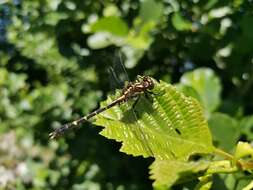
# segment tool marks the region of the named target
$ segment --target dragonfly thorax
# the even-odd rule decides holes
[[[152,90],[154,87],[154,83],[152,79],[150,77],[146,76],[139,76],[137,80],[136,81],[132,83],[128,83],[128,85],[123,89],[122,94],[123,95],[128,98],[130,97],[134,97],[138,95],[143,93],[148,90]]]
[[[145,76],[139,76],[135,82],[129,82],[121,92],[121,96],[116,99],[106,106],[98,109],[92,112],[87,115],[80,118],[79,119],[69,123],[65,124],[60,128],[57,129],[51,133],[49,135],[51,139],[56,138],[63,135],[65,132],[73,128],[95,116],[100,113],[116,105],[119,105],[129,100],[130,99],[137,97],[142,94],[151,90],[154,88],[154,82],[151,77]]]
[[[144,76],[142,82],[143,88],[147,89],[148,90],[152,90],[154,87],[154,83],[152,79],[148,76]]]

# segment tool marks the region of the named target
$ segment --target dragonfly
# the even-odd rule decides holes
[[[136,102],[133,104],[136,104],[141,94],[152,93],[151,90],[154,88],[155,84],[152,78],[148,76],[137,76],[136,80],[125,85],[121,92],[121,95],[106,106],[98,109],[72,122],[64,124],[63,126],[55,130],[49,134],[49,139],[54,139],[64,135],[66,132],[77,127],[81,124],[87,121],[97,115],[117,105],[119,105],[133,99],[137,98]]]

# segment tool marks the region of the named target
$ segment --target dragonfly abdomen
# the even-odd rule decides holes
[[[49,134],[49,137],[52,139],[61,136],[67,131],[78,126],[80,124],[84,122],[106,110],[116,105],[120,105],[121,103],[126,102],[130,99],[134,99],[132,98],[137,97],[141,94],[145,93],[145,92],[154,88],[154,84],[153,80],[149,77],[147,76],[143,76],[145,77],[139,77],[136,81],[132,83],[130,82],[122,91],[122,95],[106,106],[96,110],[85,116],[77,120],[70,123],[65,124],[65,125]]]

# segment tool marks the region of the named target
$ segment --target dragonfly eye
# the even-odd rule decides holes
[[[154,84],[153,80],[149,77],[148,76],[144,76],[143,78],[144,86],[149,89],[150,89],[150,90],[154,88]]]

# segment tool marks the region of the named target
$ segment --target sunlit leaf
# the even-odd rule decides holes
[[[175,183],[181,181],[183,181],[188,178],[188,180],[192,178],[196,178],[197,174],[200,172],[202,172],[208,168],[209,163],[207,162],[186,162],[171,160],[155,160],[150,167],[151,171],[150,170],[151,178],[152,179],[156,181],[153,183],[154,187],[162,189],[166,189],[170,187]]]
[[[127,25],[121,18],[113,16],[109,16],[111,17],[104,17],[98,20],[98,21],[91,25],[91,32],[106,32],[110,33],[114,35],[121,36],[126,36],[128,33],[128,27]]]
[[[243,190],[252,190],[253,188],[253,181],[251,181],[247,186],[242,189]]]
[[[107,5],[107,7],[103,10],[103,14],[105,17],[114,16],[120,16],[120,11],[117,6],[113,4],[111,4]]]
[[[245,0],[233,0],[233,6],[237,8],[239,8],[244,1]]]
[[[197,91],[196,91],[193,87],[185,85],[181,83],[178,83],[176,86],[177,89],[185,95],[188,96],[190,96],[196,99],[200,102],[201,102],[201,98]]]
[[[211,0],[207,1],[207,2],[205,6],[205,10],[206,8],[207,10],[213,7],[218,1],[219,0]]]
[[[139,59],[143,56],[144,52],[142,49],[138,49],[133,47],[134,46],[125,46],[121,48],[121,50],[127,58],[124,63],[124,64],[126,67],[127,68],[133,68],[137,64]]]
[[[215,113],[213,114],[212,114],[208,122],[209,124],[209,126],[212,132],[214,141],[216,141],[218,146],[228,151],[232,151],[230,150],[235,146],[240,134],[239,132],[238,123],[236,120],[225,114],[221,113]]]
[[[180,81],[181,83],[192,87],[197,91],[200,96],[201,100],[202,105],[203,103],[204,108],[210,112],[214,111],[219,105],[220,104],[220,100],[221,86],[219,78],[217,77],[213,71],[213,70],[206,68],[201,68],[195,70],[191,72],[186,73],[181,77]]]
[[[179,12],[178,12],[174,13],[174,14],[172,18],[172,21],[173,25],[177,30],[181,31],[186,30],[190,30],[192,28],[192,24],[181,16]]]
[[[208,176],[203,176],[199,178],[200,182],[198,184],[195,188],[194,190],[210,190],[212,186],[213,182],[212,175],[206,175]]]
[[[49,25],[53,25],[53,26],[57,24],[60,20],[68,18],[67,17],[67,15],[58,13],[56,12],[52,12],[48,14],[47,14],[45,18],[45,23],[47,23]]]
[[[145,0],[141,1],[139,17],[141,17],[142,21],[146,22],[153,21],[158,21],[160,18],[162,14],[163,9],[163,5],[157,1],[153,0]]]
[[[164,1],[152,0],[130,1],[97,1],[45,0],[40,1],[0,0],[0,134],[0,189],[57,189],[66,187],[70,189],[115,189],[120,190],[151,189],[150,182],[143,178],[146,162],[136,157],[130,164],[128,157],[113,153],[112,147],[120,143],[107,143],[103,137],[95,135],[99,130],[88,127],[88,122],[75,134],[53,141],[48,142],[48,131],[89,112],[97,107],[98,100],[107,93],[108,76],[105,72],[107,65],[119,60],[119,56],[112,57],[117,49],[123,50],[122,59],[124,63],[131,78],[138,73],[150,74],[166,81],[178,81],[179,77],[187,70],[205,66],[212,67],[222,81],[224,88],[223,99],[219,106],[216,100],[206,101],[206,94],[210,96],[217,94],[216,88],[208,87],[204,92],[189,84],[179,83],[181,92],[196,99],[204,105],[204,110],[210,117],[217,109],[232,116],[227,119],[222,117],[220,122],[213,122],[221,117],[211,118],[215,129],[215,141],[219,146],[218,136],[224,145],[236,142],[233,135],[235,118],[240,118],[238,127],[241,135],[238,139],[249,141],[237,145],[235,157],[250,164],[253,121],[251,114],[252,108],[252,56],[253,48],[252,1],[239,0],[225,1],[212,0],[204,1]],[[168,135],[162,119],[171,117],[165,117],[155,108],[157,114],[148,112],[158,125],[147,125],[145,112],[156,106],[161,107],[157,95],[153,95],[153,103],[143,97],[136,106],[137,117],[142,125],[129,122],[131,113],[127,115],[122,104],[119,112],[124,111],[119,117],[125,119],[117,126],[115,117],[111,126],[119,127],[119,138],[110,137],[124,143],[123,147],[128,148],[137,155],[142,155],[146,152],[154,151],[156,159],[165,155],[171,149],[177,153],[188,148],[180,139],[175,143],[171,137],[177,137],[180,130],[184,139],[188,140],[190,135],[198,133],[190,127],[192,133],[182,130],[177,123],[178,119],[173,120],[173,128]],[[252,175],[248,171],[214,176],[213,190],[252,190]],[[177,185],[180,180],[176,180],[172,189],[194,189],[193,185],[197,179],[189,183]],[[131,127],[136,138],[122,138],[122,132]],[[201,187],[210,185],[206,178],[199,178]],[[136,144],[143,147],[143,153],[132,150]],[[173,165],[170,169],[164,165],[167,173],[173,177]],[[171,143],[169,148],[157,147],[156,142],[160,145]],[[223,131],[217,128],[225,123],[228,127]],[[131,109],[134,102],[130,100],[126,109]],[[149,136],[141,140],[139,133]],[[152,144],[150,148],[144,145],[147,141]],[[127,181],[125,175],[119,175],[123,170],[127,175]],[[155,130],[155,140],[150,139]],[[98,24],[92,32],[93,23]],[[230,149],[235,149],[236,145],[230,145]],[[157,171],[156,176],[163,178]],[[178,178],[183,179],[180,172]],[[167,107],[172,109],[170,102]],[[200,80],[205,81],[203,75]],[[102,168],[97,170],[96,165]],[[163,184],[167,185],[166,178]],[[178,111],[174,107],[172,111]],[[184,123],[183,127],[189,127]]]
[[[253,159],[253,148],[251,144],[250,146],[250,144],[246,142],[240,142],[242,141],[238,142],[235,152],[235,158],[238,159],[239,159],[246,156],[251,156]]]
[[[204,117],[202,109],[198,102],[194,99],[190,97],[186,97],[172,86],[162,81],[159,83],[156,82],[153,92],[158,94],[149,98],[141,97],[133,112],[131,105],[122,104],[120,107],[116,106],[97,116],[96,124],[104,127],[101,133],[104,136],[110,139],[114,139],[122,143],[121,151],[136,156],[141,155],[145,157],[152,156],[161,159],[170,159],[187,160],[190,155],[197,153],[210,153],[213,149],[211,135]],[[116,96],[110,96],[102,105],[110,103]]]
[[[130,33],[127,40],[129,44],[138,50],[138,49],[142,50],[146,50],[152,42],[153,39],[150,33],[155,27],[155,22],[149,22],[144,24],[143,24],[139,30],[138,28],[138,32],[132,31],[132,33]],[[139,26],[136,27],[139,28]]]
[[[230,7],[228,6],[224,6],[226,7],[220,7],[216,9],[212,9],[209,13],[209,17],[212,18],[219,18],[223,17],[232,13],[232,11]]]
[[[90,38],[87,39],[87,43],[90,48],[95,49],[99,49],[104,48],[112,44],[113,43],[111,39],[112,35],[110,33],[100,32],[98,33],[96,33],[88,37]]]

